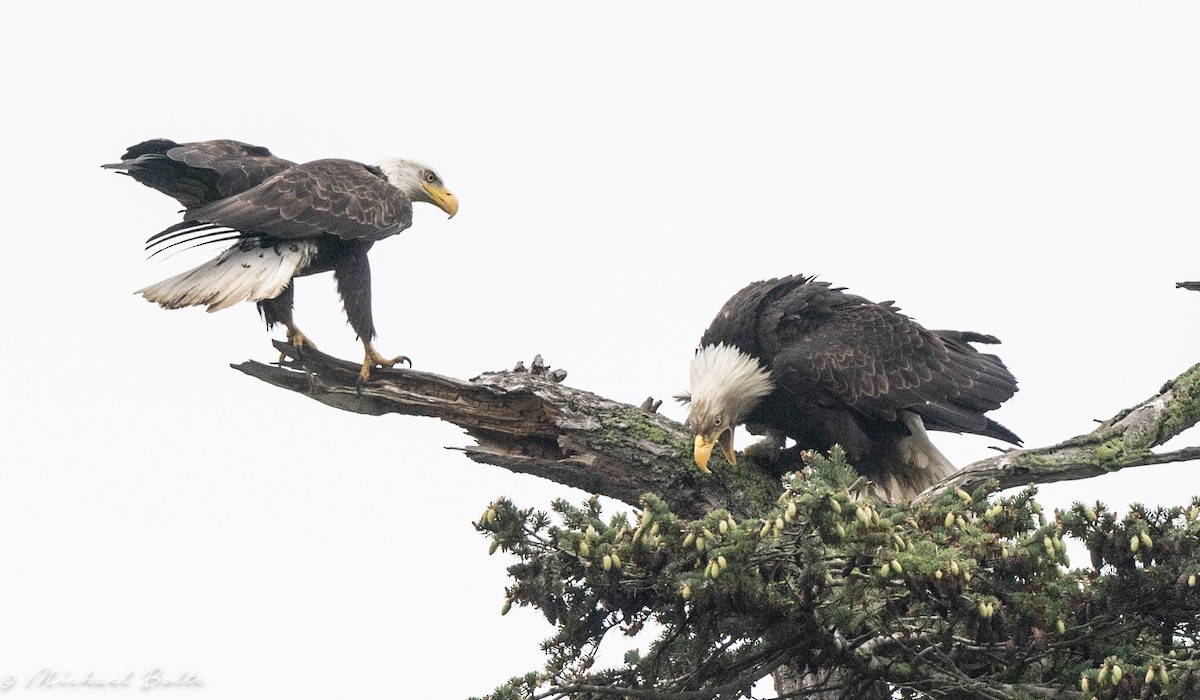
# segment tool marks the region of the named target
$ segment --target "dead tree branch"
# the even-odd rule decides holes
[[[522,365],[511,371],[488,372],[468,381],[407,369],[375,369],[372,381],[358,387],[358,364],[311,351],[300,352],[288,343],[275,342],[286,358],[279,365],[249,361],[232,366],[244,373],[342,410],[378,416],[389,413],[434,417],[462,427],[477,443],[462,449],[473,460],[532,475],[636,505],[647,491],[662,495],[678,513],[696,518],[717,507],[748,513],[750,493],[777,491],[778,480],[754,469],[726,470],[716,478],[704,476],[691,463],[692,438],[685,426],[644,408],[617,402],[559,383],[565,372],[552,372],[537,358],[528,370]]]
[[[373,415],[394,414],[436,417],[464,428],[477,443],[462,449],[469,458],[635,504],[646,491],[660,494],[679,514],[694,518],[718,507],[740,515],[751,513],[754,503],[773,499],[778,489],[777,479],[748,460],[738,462],[744,466],[703,475],[691,465],[691,435],[685,426],[642,407],[620,403],[559,383],[564,373],[551,372],[538,360],[528,369],[488,372],[468,381],[407,369],[377,369],[371,382],[358,387],[358,364],[311,351],[300,353],[288,343],[275,343],[286,358],[280,365],[249,361],[233,366],[242,372],[343,410]],[[1155,396],[1110,418],[1093,431],[1049,447],[1013,450],[973,463],[921,495],[921,499],[955,486],[968,491],[995,478],[1003,488],[1086,478],[1138,466],[1200,459],[1200,447],[1188,447],[1161,454],[1151,450],[1200,421],[1200,365],[1194,366],[1166,384]]]
[[[510,371],[487,372],[468,381],[406,369],[376,369],[371,382],[359,384],[359,364],[276,342],[284,358],[278,365],[249,361],[234,366],[239,371],[339,409],[376,416],[392,413],[438,418],[463,428],[476,443],[461,449],[469,458],[637,505],[647,491],[660,495],[680,517],[699,518],[715,508],[725,508],[737,517],[759,514],[775,503],[781,487],[778,479],[751,459],[740,460],[738,468],[721,468],[706,476],[693,467],[691,432],[684,426],[654,412],[653,399],[638,406],[620,403],[560,383],[566,373],[550,371],[539,359]],[[957,486],[968,491],[993,478],[1004,487],[1085,478],[1139,465],[1200,459],[1200,447],[1186,447],[1162,454],[1151,451],[1200,421],[1200,364],[1167,383],[1155,396],[1106,420],[1093,431],[1049,447],[1015,450],[976,462],[920,497]],[[835,698],[840,675],[812,676],[788,668],[776,669],[776,687],[782,697]],[[1083,697],[1077,692],[1048,687],[1023,688],[1040,697]],[[1007,697],[1007,687],[985,696],[977,682],[963,680],[962,691],[980,697]]]

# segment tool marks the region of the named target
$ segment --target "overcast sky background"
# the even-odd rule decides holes
[[[749,281],[795,273],[814,274],[875,300],[892,299],[924,325],[994,333],[1022,389],[994,417],[1037,447],[1084,432],[1200,360],[1200,294],[1174,289],[1175,281],[1200,279],[1200,7],[1192,3],[827,3],[819,5],[676,3],[241,3],[13,3],[0,27],[4,80],[4,256],[6,407],[0,489],[0,682],[11,676],[14,697],[50,691],[26,685],[43,669],[134,681],[105,695],[129,696],[147,672],[198,673],[204,688],[156,689],[167,697],[468,697],[542,664],[538,644],[551,630],[535,610],[499,615],[508,565],[470,525],[493,497],[506,494],[525,507],[585,494],[475,463],[446,448],[467,444],[459,429],[425,418],[354,416],[243,376],[228,364],[276,357],[252,304],[209,315],[199,310],[164,312],[131,292],[194,264],[193,258],[146,261],[143,240],[178,219],[173,200],[99,167],[142,139],[244,139],[293,160],[411,156],[433,164],[462,201],[457,218],[418,204],[413,227],[371,253],[380,352],[412,356],[416,368],[466,379],[540,354],[574,386],[632,403],[685,390],[691,350],[723,301]],[[1200,490],[1196,463],[1140,469],[1042,490],[1050,507],[1076,499],[1179,504]],[[362,357],[327,275],[298,282],[297,323],[324,350],[354,360]],[[939,435],[934,440],[959,465],[990,455],[991,440]],[[1170,447],[1198,443],[1195,429]]]

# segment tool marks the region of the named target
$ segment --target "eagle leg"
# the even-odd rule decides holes
[[[391,367],[402,362],[412,366],[411,360],[403,354],[389,360],[380,355],[373,345],[372,340],[376,336],[371,305],[370,268],[367,254],[373,241],[355,241],[346,244],[346,249],[334,266],[334,276],[346,313],[349,323],[363,344],[365,352],[358,383],[358,387],[370,379],[371,370],[376,366]]]
[[[379,366],[391,368],[397,364],[406,363],[411,369],[412,365],[411,359],[404,355],[400,355],[389,360],[381,356],[370,341],[363,341],[365,351],[365,355],[360,374],[360,384],[370,380],[370,372],[374,367]]]
[[[781,431],[767,426],[747,425],[747,430],[753,434],[763,436],[761,440],[748,446],[744,449],[744,454],[753,461],[763,466],[770,467],[781,461],[786,443],[786,435]]]
[[[302,351],[306,350],[317,351],[318,349],[316,345],[292,323],[284,323],[287,330],[286,337],[289,343],[298,350]],[[284,361],[284,354],[281,352],[280,361]]]
[[[273,298],[261,300],[256,305],[269,330],[277,324],[285,325],[286,330],[286,338],[291,345],[299,350],[317,350],[317,346],[300,331],[293,320],[294,287],[290,283],[280,294]],[[281,354],[280,358],[281,362],[286,358]]]

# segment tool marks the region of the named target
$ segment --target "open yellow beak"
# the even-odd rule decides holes
[[[736,455],[733,447],[732,436],[732,430],[726,428],[714,438],[703,435],[696,435],[694,446],[694,459],[699,469],[704,473],[711,473],[707,466],[714,446],[719,444],[722,452],[730,465],[736,465]]]
[[[442,185],[427,183],[422,183],[422,187],[430,196],[434,201],[437,206],[447,213],[451,219],[457,212],[459,207],[459,203],[456,196]]]

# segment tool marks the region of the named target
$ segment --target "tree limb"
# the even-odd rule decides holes
[[[487,372],[468,381],[407,369],[374,369],[371,382],[358,386],[358,364],[310,350],[301,352],[286,342],[274,343],[285,358],[279,365],[249,361],[232,366],[244,373],[343,410],[377,416],[389,413],[434,417],[462,427],[477,443],[462,449],[473,460],[532,475],[636,505],[645,492],[661,494],[678,513],[695,518],[717,507],[748,514],[752,500],[777,495],[778,479],[756,469],[728,469],[714,478],[701,474],[691,462],[692,438],[686,427],[658,414],[561,384],[562,371],[552,372],[537,358],[528,371],[521,365],[514,371]]]
[[[376,369],[373,382],[357,386],[357,364],[312,351],[299,352],[288,343],[275,343],[286,359],[276,366],[248,360],[234,368],[279,387],[289,389],[339,409],[372,415],[391,413],[436,417],[464,428],[477,444],[462,449],[470,459],[545,478],[635,505],[645,492],[662,494],[677,511],[692,518],[718,507],[742,514],[773,490],[774,479],[754,466],[721,470],[713,477],[704,477],[690,465],[690,434],[684,426],[658,414],[563,385],[538,359],[531,370],[488,372],[468,381],[412,370]],[[1013,450],[971,464],[918,498],[923,499],[955,486],[968,491],[993,478],[1002,488],[1092,477],[1126,468],[1200,458],[1200,446],[1159,454],[1149,451],[1200,421],[1200,364],[1165,385],[1158,394],[1104,422],[1092,432],[1049,447]]]
[[[721,507],[740,517],[779,509],[776,499],[782,489],[779,479],[752,459],[740,460],[738,468],[720,468],[711,475],[701,475],[692,462],[692,438],[688,428],[654,412],[652,399],[639,407],[617,402],[559,383],[566,373],[550,371],[538,358],[527,368],[485,373],[468,381],[405,369],[375,369],[370,383],[359,383],[359,364],[311,351],[300,352],[288,343],[275,343],[284,357],[278,365],[249,361],[233,366],[244,373],[343,410],[378,416],[389,413],[435,417],[464,428],[476,443],[461,449],[472,459],[638,505],[647,492],[658,494],[679,517],[698,518]],[[1200,447],[1187,447],[1160,455],[1150,451],[1200,421],[1200,364],[1167,383],[1155,396],[1108,419],[1091,432],[1046,448],[1015,450],[972,464],[919,498],[929,499],[937,491],[958,487],[968,491],[993,478],[1004,487],[1089,477],[1134,466],[1200,458]],[[775,673],[777,690],[784,698],[793,693],[812,698],[829,698],[838,695],[839,668],[822,675],[806,674],[807,664],[780,667],[774,659],[756,670]],[[1073,691],[1043,686],[1021,688],[1038,697],[1083,697]],[[962,678],[949,685],[985,698],[983,680]],[[986,686],[995,697],[1007,697],[1010,686]],[[584,679],[574,690],[600,693]],[[746,678],[738,677],[729,682],[739,688]]]
[[[1091,432],[1049,447],[1009,450],[1000,455],[974,462],[917,497],[917,501],[925,500],[943,491],[958,487],[968,492],[993,478],[1004,488],[1094,477],[1132,467],[1200,459],[1200,447],[1187,447],[1168,453],[1153,453],[1150,448],[1160,446],[1176,435],[1200,422],[1200,363],[1164,385],[1155,396],[1108,419]]]
[[[560,383],[563,371],[552,372],[537,358],[527,371],[522,364],[512,371],[488,372],[468,381],[407,369],[375,369],[372,382],[358,386],[358,364],[313,351],[300,352],[288,343],[275,342],[285,359],[279,365],[249,361],[232,366],[244,373],[343,410],[373,415],[392,413],[435,417],[462,427],[477,443],[462,449],[471,459],[636,504],[646,491],[662,495],[679,514],[694,518],[719,507],[741,516],[753,512],[753,506],[773,500],[779,487],[776,478],[750,460],[739,460],[742,466],[717,470],[705,477],[691,465],[691,434],[685,426],[649,410],[651,399],[639,407],[613,401]],[[1200,421],[1200,363],[1167,383],[1155,396],[1108,419],[1091,432],[1048,447],[1012,450],[971,464],[917,498],[923,500],[952,487],[970,491],[993,478],[1004,488],[1093,477],[1131,467],[1200,459],[1200,447],[1187,447],[1163,454],[1150,451]]]

